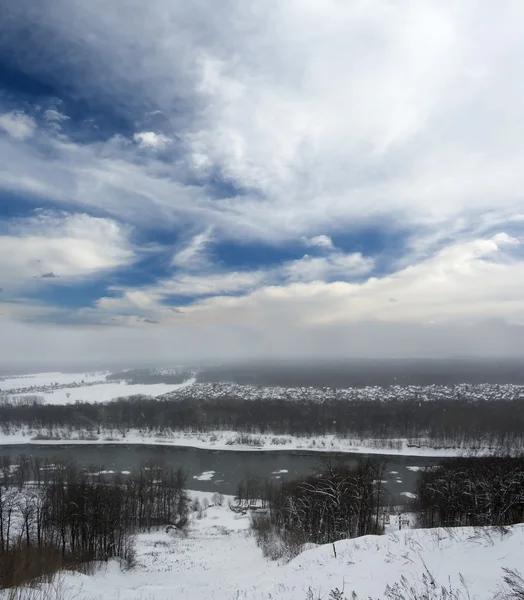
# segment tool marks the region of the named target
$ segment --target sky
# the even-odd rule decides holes
[[[43,358],[61,363],[73,360],[224,359],[267,357],[357,357],[524,356],[524,3],[520,0],[426,0],[226,0],[222,2],[169,0],[20,0],[2,3],[0,25],[0,337],[0,361],[21,364]]]

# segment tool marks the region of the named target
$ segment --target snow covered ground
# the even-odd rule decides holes
[[[501,585],[504,568],[524,570],[524,524],[501,530],[494,528],[473,529],[469,528],[395,531],[394,523],[387,535],[366,537],[335,542],[336,557],[332,545],[320,546],[306,551],[285,565],[265,559],[248,531],[249,521],[247,516],[238,515],[229,510],[226,503],[221,507],[212,506],[204,511],[202,520],[193,517],[187,537],[175,537],[162,531],[137,536],[137,566],[129,571],[122,571],[117,561],[110,562],[92,576],[70,573],[65,575],[62,584],[64,597],[89,600],[172,600],[176,599],[209,600],[306,600],[310,589],[314,598],[328,599],[331,590],[338,588],[348,600],[356,593],[359,600],[384,600],[386,586],[393,586],[405,577],[410,586],[422,593],[429,586],[431,593],[440,586],[457,589],[461,594],[458,598],[473,600],[493,600]],[[202,500],[207,494],[194,492]],[[436,594],[427,598],[442,598]]]
[[[105,402],[120,397],[126,397],[141,394],[155,397],[165,395],[192,386],[195,382],[195,377],[179,384],[130,384],[125,381],[106,381],[107,372],[97,372],[95,373],[43,373],[10,378],[3,378],[0,382],[0,394],[4,394],[16,400],[24,396],[37,396],[43,399],[44,403],[58,405],[73,403],[80,401],[96,403],[97,402]]]
[[[124,381],[118,381],[98,384],[84,387],[72,388],[64,388],[39,394],[43,396],[46,404],[61,404],[74,403],[78,401],[91,402],[105,402],[116,398],[142,394],[155,397],[192,385],[195,380],[191,379],[179,384],[129,384]]]
[[[109,371],[98,371],[96,372],[69,373],[55,372],[39,373],[0,378],[0,390],[5,391],[22,388],[49,386],[65,384],[73,384],[79,382],[90,383],[104,380]]]

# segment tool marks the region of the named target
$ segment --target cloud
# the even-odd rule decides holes
[[[55,109],[47,109],[44,113],[44,117],[46,121],[51,122],[59,122],[69,120],[68,116]]]
[[[167,136],[150,131],[146,132],[140,132],[134,134],[133,138],[138,145],[142,148],[148,148],[158,150],[162,150],[169,144],[171,140]]]
[[[71,120],[69,116],[61,112],[55,108],[50,108],[45,110],[43,114],[43,118],[47,127],[51,131],[56,132],[57,135],[60,135],[62,130],[62,125],[66,122]]]
[[[220,356],[222,360],[264,357],[409,357],[524,355],[524,313],[521,300],[524,289],[524,262],[519,256],[521,242],[503,232],[494,236],[448,247],[433,257],[393,274],[360,282],[288,282],[282,285],[272,285],[259,276],[237,281],[237,288],[245,291],[239,295],[216,295],[219,290],[234,289],[234,278],[207,278],[207,290],[214,290],[214,295],[176,311],[162,304],[163,294],[173,290],[181,282],[155,290],[129,290],[120,298],[102,298],[95,309],[84,309],[94,324],[105,323],[105,327],[36,325],[33,321],[30,327],[0,318],[0,331],[14,341],[7,350],[0,351],[5,361],[43,359],[30,349],[49,342],[46,347],[62,363],[96,356],[100,361],[131,360],[193,360]],[[16,310],[22,321],[34,314],[35,309],[25,305],[1,303],[0,312],[11,314]],[[53,310],[40,308],[40,322],[53,317]],[[197,279],[186,281],[193,294]],[[161,327],[146,327],[158,321]],[[492,283],[486,291],[486,280]]]
[[[134,252],[128,240],[126,230],[113,221],[81,214],[39,212],[35,216],[18,219],[7,223],[5,231],[0,234],[0,255],[9,258],[0,260],[0,277],[4,282],[19,286],[25,284],[34,277],[46,279],[81,277],[131,263],[134,258]]]
[[[144,317],[145,318],[141,318],[137,319],[137,322],[142,323],[153,324],[157,324],[160,322],[158,321],[150,318]]]
[[[8,135],[17,140],[24,140],[30,137],[34,134],[36,127],[35,121],[30,117],[22,112],[18,111],[12,111],[0,115],[0,129],[4,130]]]
[[[326,281],[336,279],[344,281],[358,275],[368,274],[372,271],[374,264],[373,259],[363,257],[361,253],[347,254],[338,252],[325,257],[315,257],[306,255],[301,259],[284,264],[283,269],[284,273],[293,281]]]
[[[107,314],[116,315],[123,314],[127,315],[147,312],[160,318],[169,319],[175,314],[182,314],[179,308],[162,303],[171,297],[188,298],[212,296],[245,294],[250,291],[260,288],[267,280],[267,272],[262,271],[199,274],[201,275],[182,274],[161,281],[154,285],[140,289],[126,289],[112,288],[112,292],[118,296],[100,298],[96,304],[99,311],[96,315],[90,314],[89,318],[104,321]]]
[[[199,259],[195,260],[191,252],[177,264],[190,269],[196,266],[205,266],[204,271],[192,273],[183,272],[162,280],[153,285],[138,289],[112,288],[112,292],[121,295],[101,298],[96,305],[103,311],[108,311],[114,314],[149,310],[152,314],[157,313],[165,318],[170,318],[170,308],[163,303],[169,304],[170,297],[191,299],[205,297],[225,296],[246,297],[267,286],[282,286],[296,282],[318,282],[337,279],[344,281],[353,279],[370,271],[373,266],[373,260],[364,257],[360,254],[346,255],[340,252],[326,257],[311,257],[307,255],[301,259],[290,261],[285,261],[280,265],[269,268],[259,268],[254,270],[218,272],[212,263],[202,263]],[[193,239],[189,247],[198,246]],[[176,304],[176,299],[170,302]]]
[[[152,329],[162,347],[161,328],[146,327],[146,318],[179,333],[189,352],[214,349],[209,335],[220,331],[227,352],[234,353],[234,343],[270,351],[272,338],[290,352],[311,345],[349,351],[339,337],[353,331],[362,350],[419,351],[423,341],[433,339],[439,353],[465,346],[454,331],[479,344],[495,331],[497,352],[504,350],[503,335],[507,331],[511,352],[518,352],[524,274],[522,259],[524,165],[522,136],[524,79],[522,24],[524,7],[520,0],[509,0],[502,8],[487,0],[478,3],[373,1],[363,3],[305,1],[245,3],[227,0],[221,8],[220,24],[207,4],[170,0],[91,2],[56,0],[51,7],[25,1],[9,4],[0,25],[0,55],[9,51],[14,66],[45,79],[49,75],[83,106],[108,107],[112,127],[103,128],[95,114],[68,119],[66,136],[53,126],[65,121],[61,112],[20,103],[28,113],[0,108],[0,189],[37,205],[54,205],[77,215],[34,218],[11,224],[0,236],[0,274],[4,287],[54,284],[41,278],[50,272],[67,281],[132,263],[141,251],[138,240],[147,239],[152,264],[158,251],[163,268],[139,276],[148,283],[114,286],[89,309],[62,311],[24,303],[2,305],[12,319],[102,324],[121,332],[122,346]],[[223,241],[257,256],[251,271],[236,268],[241,261],[215,260],[213,253]],[[481,325],[492,319],[507,319],[511,325]],[[16,43],[29,28],[33,34],[23,47]]]
[[[77,143],[52,131],[39,131],[38,147],[10,143],[9,139],[0,137],[0,161],[4,168],[0,173],[0,188],[22,195],[36,196],[42,203],[51,200],[68,208],[72,203],[78,207],[79,212],[94,213],[103,212],[126,222],[141,226],[149,225],[173,226],[182,219],[187,220],[197,214],[202,214],[204,219],[212,220],[212,213],[216,211],[199,187],[178,182],[173,167],[153,158],[145,162],[140,160],[135,147],[113,137],[107,141],[86,143]]]
[[[173,258],[172,263],[174,266],[188,269],[203,268],[207,263],[206,250],[212,240],[212,228],[208,228],[207,230],[194,236],[189,243],[177,251]]]
[[[508,2],[502,11],[483,1],[480,8],[444,2],[436,4],[405,3],[398,5],[376,0],[367,5],[307,2],[270,5],[257,2],[251,11],[237,2],[227,2],[222,18],[230,24],[226,33],[215,25],[207,6],[160,0],[125,7],[129,18],[125,28],[121,27],[122,1],[115,1],[101,13],[92,5],[59,0],[51,12],[37,7],[9,8],[11,34],[33,22],[35,41],[45,32],[45,46],[38,54],[24,51],[45,70],[50,64],[74,72],[73,56],[63,50],[78,40],[86,68],[76,84],[84,95],[100,95],[117,105],[123,101],[161,112],[183,142],[184,166],[197,165],[195,176],[199,177],[203,168],[256,193],[208,207],[202,216],[234,237],[286,239],[299,235],[312,236],[320,227],[327,233],[379,219],[416,227],[421,224],[445,230],[458,218],[473,219],[494,209],[505,218],[521,210],[522,165],[518,124],[522,121],[520,62],[516,60],[524,46],[517,26],[524,10],[518,0]],[[147,174],[154,197],[160,196],[170,214],[178,212],[178,185],[164,181],[161,187],[151,171]],[[145,129],[136,134],[138,142],[154,147],[165,142],[161,134]],[[107,202],[119,202],[117,189],[128,187],[117,178]],[[143,214],[157,202],[143,202]],[[489,45],[484,44],[487,30],[492,37]],[[505,119],[495,118],[503,110]]]
[[[308,238],[303,238],[305,244],[312,247],[318,247],[324,249],[333,250],[334,246],[331,237],[326,235],[319,235]]]
[[[279,268],[236,273],[183,276],[178,276],[142,290],[122,290],[122,297],[102,298],[98,304],[103,319],[104,311],[136,314],[145,311],[168,324],[173,319],[163,302],[172,295],[203,298],[184,307],[183,317],[191,322],[256,322],[271,328],[283,318],[299,327],[330,327],[337,324],[363,322],[428,324],[432,322],[444,324],[451,321],[466,323],[485,319],[506,318],[524,324],[524,311],[520,299],[524,291],[524,261],[519,257],[520,241],[502,232],[492,237],[448,246],[432,257],[386,276],[355,279],[355,275],[372,267],[361,255],[334,255],[320,259],[304,259],[284,263]],[[486,280],[492,283],[486,291]]]

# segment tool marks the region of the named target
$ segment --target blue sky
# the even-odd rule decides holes
[[[322,355],[349,356],[484,354],[522,355],[524,187],[524,36],[521,31],[524,8],[521,1],[456,3],[451,0],[349,3],[316,0],[271,2],[229,0],[222,5],[218,20],[210,2],[114,0],[34,2],[21,0],[3,8],[0,43],[0,334],[16,342],[0,356],[21,363],[44,345],[62,358],[96,356],[100,348],[136,360],[152,355],[167,358]]]

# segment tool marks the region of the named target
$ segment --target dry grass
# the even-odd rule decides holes
[[[49,581],[36,583],[29,585],[23,585],[10,588],[6,590],[0,591],[0,600],[77,600],[77,596],[67,589],[63,575],[59,574],[54,574]]]
[[[0,556],[0,589],[17,589],[28,585],[33,587],[44,584],[51,585],[56,579],[56,574],[61,570],[76,570],[88,575],[95,571],[96,565],[89,556],[81,555],[64,554],[58,548],[49,546],[28,548],[23,545],[18,545]]]
[[[497,595],[496,600],[524,600],[524,578],[519,571],[503,568],[504,574],[503,579],[504,585],[504,589]]]

